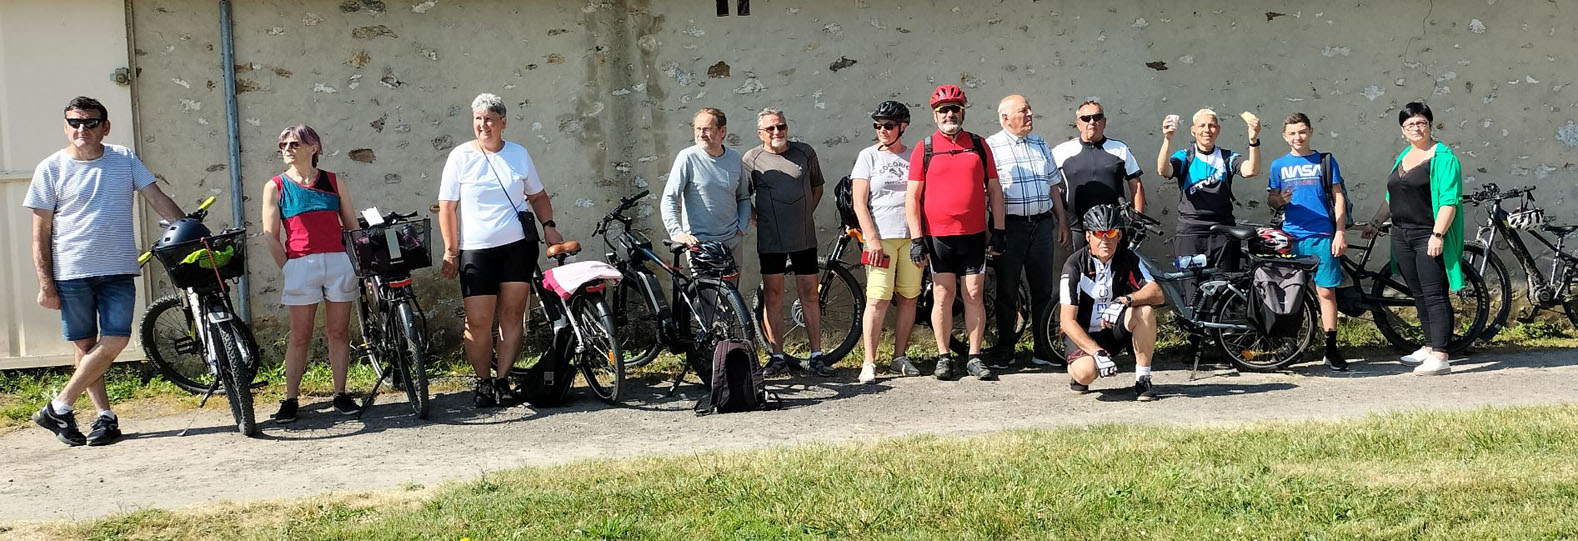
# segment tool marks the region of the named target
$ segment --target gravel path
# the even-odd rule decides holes
[[[429,484],[474,478],[487,471],[592,458],[747,449],[804,443],[867,440],[917,434],[960,435],[1002,430],[1120,422],[1194,425],[1276,420],[1355,417],[1378,412],[1413,409],[1447,409],[1574,402],[1578,354],[1571,351],[1488,353],[1454,363],[1453,375],[1431,378],[1410,376],[1396,361],[1356,362],[1350,374],[1331,374],[1312,364],[1281,373],[1245,375],[1222,369],[1190,383],[1188,369],[1171,363],[1155,375],[1163,397],[1145,405],[1120,388],[1133,382],[1131,371],[1098,383],[1091,395],[1072,395],[1063,374],[1027,370],[1006,375],[998,382],[939,382],[928,377],[883,379],[874,385],[856,385],[849,369],[832,379],[799,378],[771,382],[786,401],[786,410],[695,418],[688,399],[663,397],[666,384],[640,387],[627,407],[611,408],[585,396],[566,408],[535,411],[526,406],[479,412],[469,407],[469,393],[445,395],[435,400],[433,422],[418,423],[391,394],[359,421],[334,414],[326,402],[305,405],[301,420],[289,426],[265,425],[262,439],[245,439],[236,435],[222,402],[199,412],[188,436],[176,437],[194,415],[122,419],[128,438],[105,448],[65,448],[44,430],[33,427],[0,436],[0,520],[87,519],[142,508],[169,508],[213,502],[287,498],[333,491],[392,489],[407,483]],[[258,404],[260,418],[272,413],[275,404]],[[694,397],[700,385],[686,384],[680,393]]]

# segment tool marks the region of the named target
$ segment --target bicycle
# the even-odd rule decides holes
[[[1338,309],[1351,316],[1370,312],[1377,328],[1389,343],[1401,350],[1414,351],[1422,345],[1424,337],[1413,296],[1406,282],[1394,272],[1389,260],[1384,260],[1380,269],[1373,271],[1367,268],[1374,252],[1376,240],[1389,231],[1390,224],[1382,224],[1376,236],[1365,240],[1365,244],[1349,243],[1347,254],[1337,259],[1345,275],[1352,280],[1352,286],[1338,289]],[[1485,283],[1471,265],[1463,265],[1462,270],[1464,288],[1448,294],[1454,316],[1454,330],[1445,350],[1454,354],[1467,349],[1479,336],[1487,321],[1488,309]],[[1362,230],[1363,224],[1348,227],[1349,231]],[[1357,262],[1352,258],[1355,252],[1362,254]],[[1362,286],[1368,280],[1369,288]]]
[[[694,369],[704,382],[708,381],[712,346],[719,340],[737,340],[755,344],[755,330],[733,278],[737,277],[737,270],[703,272],[694,268],[688,273],[681,265],[680,255],[695,248],[667,240],[662,241],[672,254],[673,264],[663,261],[654,251],[653,244],[645,235],[632,228],[633,218],[623,214],[650,194],[645,190],[623,200],[598,222],[593,235],[602,238],[609,249],[605,257],[623,276],[613,296],[614,318],[626,367],[639,367],[650,363],[662,349],[687,355],[684,367],[669,391],[671,396],[689,372]],[[671,285],[667,300],[656,275],[649,264],[654,265],[668,275]],[[611,226],[616,223],[621,226],[617,232]]]
[[[539,407],[550,407],[564,404],[578,368],[595,395],[605,403],[617,405],[622,398],[626,369],[616,329],[615,314],[605,298],[606,282],[601,280],[588,281],[577,286],[566,297],[549,287],[545,271],[538,267],[533,269],[531,285],[539,303],[531,309],[527,324],[527,345],[542,346],[535,361],[515,365],[509,374],[529,404]],[[565,269],[565,259],[580,253],[582,247],[575,240],[547,246],[546,257]]]
[[[820,263],[817,292],[820,311],[821,345],[825,348],[823,356],[829,366],[846,357],[860,341],[865,300],[863,287],[855,277],[851,267],[842,260],[850,242],[854,241],[857,248],[862,245],[859,229],[849,228],[830,243],[830,250]],[[808,359],[811,352],[808,328],[801,299],[796,298],[785,311],[788,316],[788,327],[781,333],[782,351],[796,364]],[[758,286],[753,296],[751,308],[757,324],[765,328],[764,286]],[[760,347],[771,350],[764,331],[760,336]],[[793,288],[794,278],[785,280]]]
[[[377,376],[371,391],[364,400],[360,412],[366,412],[372,405],[384,380],[391,377],[396,388],[403,389],[417,418],[426,420],[430,412],[429,378],[426,371],[431,357],[427,319],[412,288],[412,271],[431,266],[429,219],[413,220],[417,213],[403,214],[393,212],[385,215],[380,224],[368,225],[365,219],[359,219],[360,229],[344,232],[344,243],[356,274],[362,280],[357,305],[363,343],[353,346],[354,354],[366,359]]]
[[[251,391],[260,364],[258,350],[249,326],[236,315],[231,305],[229,283],[245,274],[245,229],[229,229],[213,234],[201,223],[215,198],[209,197],[200,203],[198,209],[172,225],[163,220],[159,223],[169,229],[166,239],[180,227],[184,235],[198,237],[171,242],[161,238],[139,257],[139,266],[156,257],[166,271],[171,283],[180,292],[155,299],[145,311],[139,332],[144,352],[165,376],[179,387],[202,395],[198,407],[202,408],[211,396],[222,389],[239,432],[250,437],[258,435]]]
[[[1515,300],[1508,268],[1493,248],[1499,235],[1527,277],[1527,297],[1530,303],[1528,310],[1520,314],[1518,321],[1526,323],[1532,321],[1540,310],[1551,310],[1560,305],[1573,326],[1578,324],[1578,257],[1564,250],[1568,237],[1578,230],[1578,226],[1547,224],[1543,222],[1543,210],[1532,206],[1534,186],[1501,191],[1495,183],[1485,183],[1478,191],[1465,197],[1463,201],[1485,208],[1485,221],[1478,227],[1474,241],[1465,245],[1464,260],[1483,277],[1489,292],[1492,315],[1479,339],[1487,341],[1504,328]],[[1542,273],[1534,256],[1522,237],[1524,231],[1553,253],[1549,274]],[[1521,197],[1522,201],[1517,211],[1509,212],[1501,207],[1502,201]],[[1557,239],[1554,244],[1539,233],[1550,233]]]
[[[989,353],[1005,346],[1011,349],[1031,326],[1033,319],[1028,279],[1022,277],[1019,286],[1016,324],[1011,337],[999,337],[996,320],[996,257],[989,252],[987,256],[987,263],[982,294],[984,326],[982,344],[982,353]],[[956,280],[957,289],[951,308],[953,319],[952,331],[949,341],[949,350],[958,355],[967,355],[970,347],[962,294],[963,279]],[[934,307],[933,277],[929,265],[922,265],[921,292],[917,299],[916,323],[931,327],[931,314]]]

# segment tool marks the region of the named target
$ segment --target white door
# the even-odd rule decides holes
[[[37,283],[31,257],[31,212],[21,206],[35,165],[45,157],[64,146],[66,139],[62,130],[63,106],[78,94],[100,100],[110,112],[112,131],[106,142],[134,147],[133,115],[130,86],[116,83],[115,72],[129,67],[125,0],[4,0],[0,2],[0,187],[4,192],[4,205],[0,209],[0,252],[6,259],[0,266],[0,369],[72,364],[71,348],[62,338],[58,312],[42,308],[36,303]],[[134,345],[122,357],[140,357],[140,349]]]

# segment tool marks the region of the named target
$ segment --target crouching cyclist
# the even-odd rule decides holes
[[[1116,375],[1119,371],[1112,357],[1132,348],[1136,361],[1136,382],[1133,388],[1138,401],[1152,401],[1156,396],[1151,379],[1151,365],[1155,347],[1157,320],[1155,307],[1166,302],[1162,290],[1140,263],[1136,254],[1124,244],[1123,231],[1127,224],[1118,207],[1108,204],[1093,206],[1082,217],[1087,246],[1071,254],[1064,265],[1060,282],[1061,328],[1068,342],[1067,363],[1071,390],[1082,395],[1097,378]]]

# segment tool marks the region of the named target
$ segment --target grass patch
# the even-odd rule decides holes
[[[332,495],[302,500],[200,508],[187,511],[142,511],[91,522],[44,525],[50,535],[88,539],[192,538],[223,531],[231,538],[394,539],[1022,539],[1026,538],[1175,539],[1548,539],[1578,537],[1578,467],[1578,405],[1388,414],[1357,421],[1285,423],[1199,428],[1110,425],[1060,430],[1007,432],[972,438],[925,437],[836,446],[816,445],[753,452],[588,462],[494,473],[476,481],[380,495]]]

